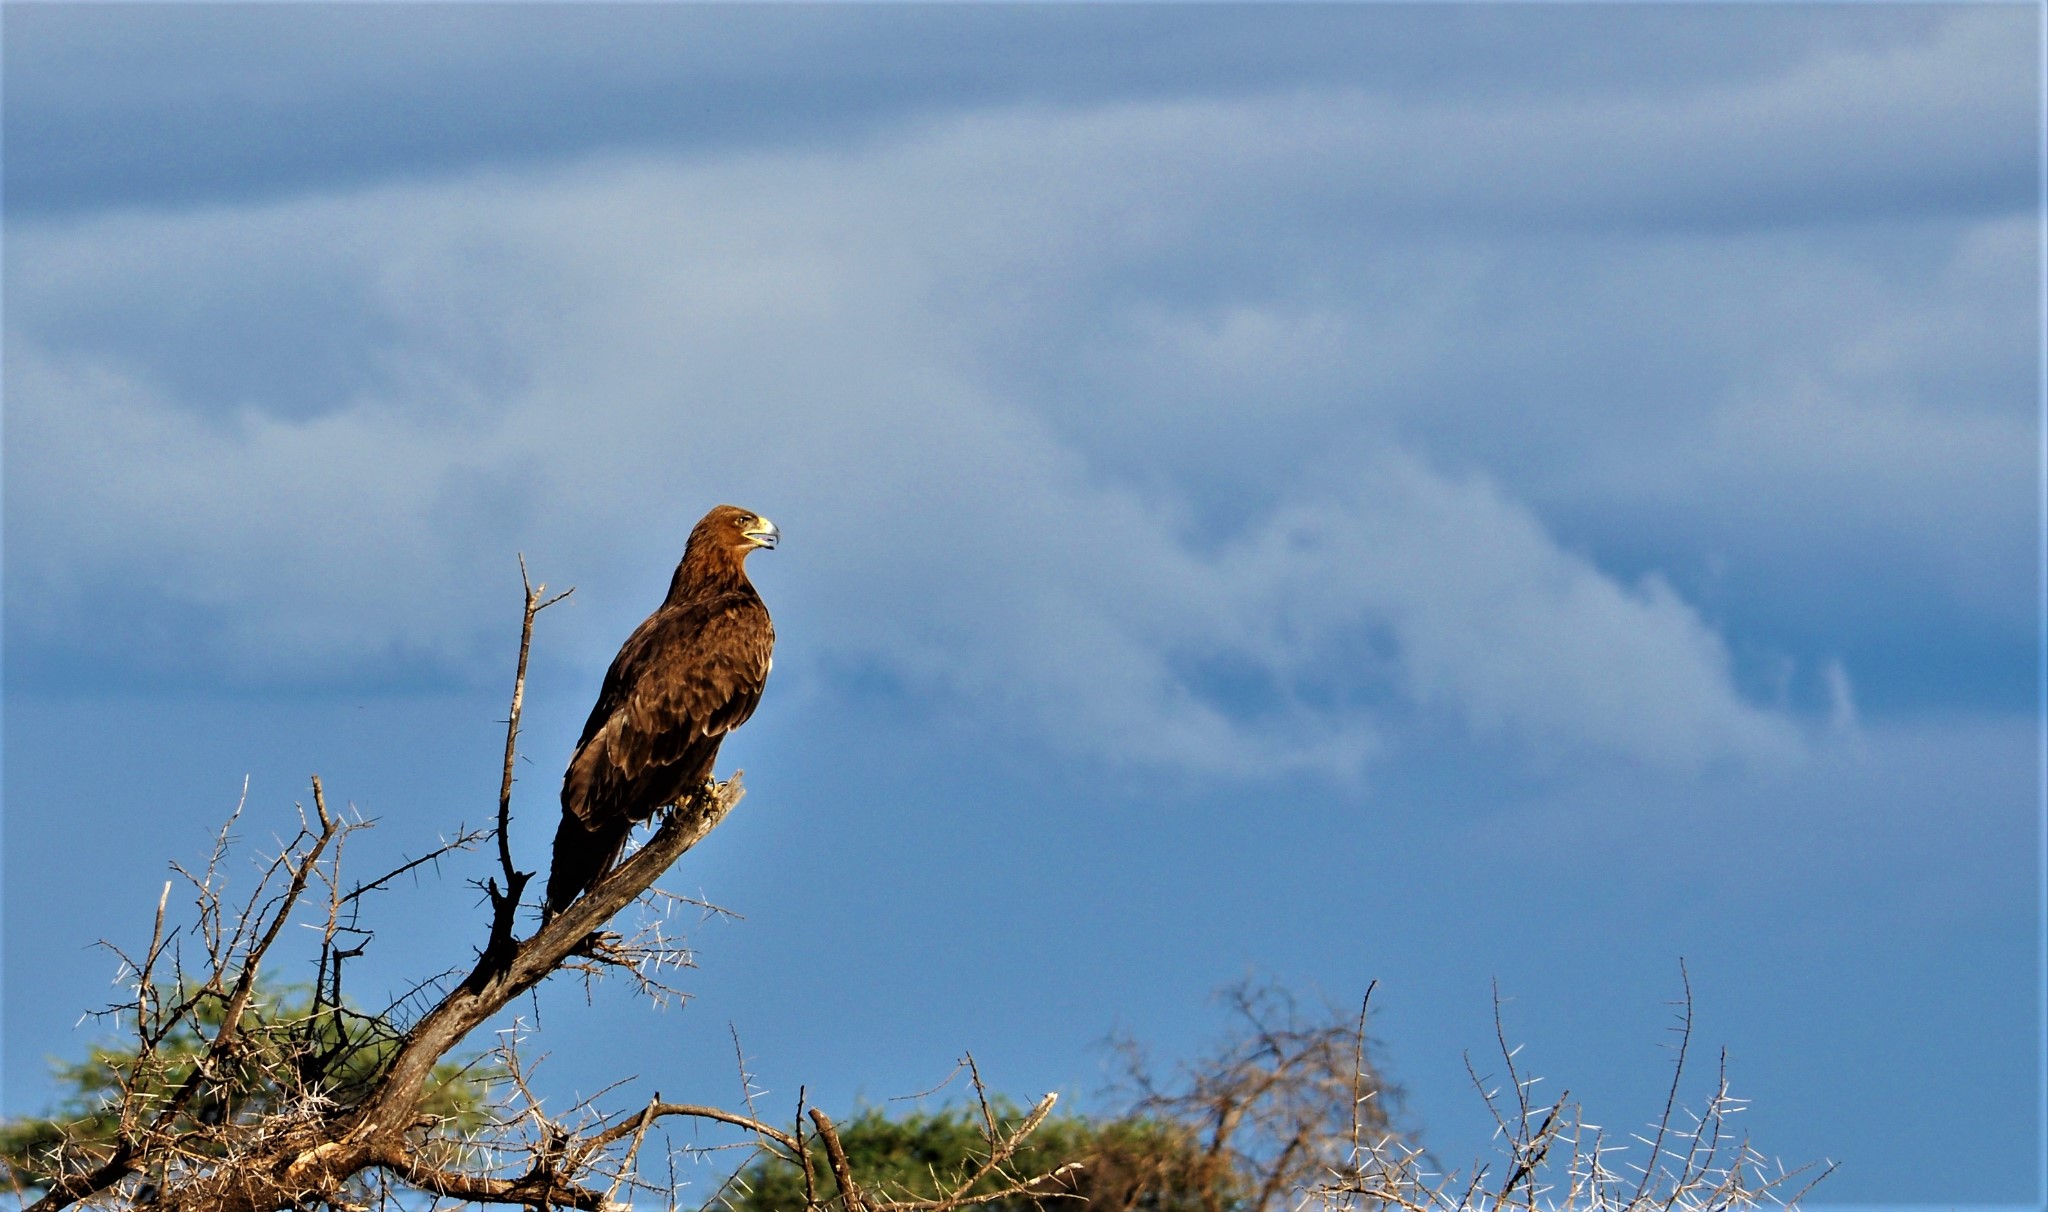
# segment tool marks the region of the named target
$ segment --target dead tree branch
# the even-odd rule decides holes
[[[639,1154],[652,1128],[666,1120],[690,1120],[748,1133],[744,1146],[801,1166],[813,1208],[817,1191],[801,1109],[793,1132],[746,1113],[656,1097],[627,1118],[607,1117],[580,1103],[563,1120],[542,1113],[509,1037],[493,1065],[508,1087],[481,1127],[458,1128],[435,1094],[466,1070],[455,1051],[475,1030],[553,974],[567,969],[627,971],[651,994],[659,968],[688,963],[688,952],[663,924],[624,943],[604,928],[624,907],[645,901],[660,915],[685,901],[652,889],[657,878],[724,820],[745,794],[738,773],[662,810],[647,842],[524,940],[515,934],[520,899],[532,873],[516,870],[509,841],[519,733],[536,616],[565,597],[531,582],[522,558],[523,612],[497,807],[495,875],[483,883],[491,904],[486,940],[465,976],[423,980],[381,1016],[351,1010],[342,995],[342,965],[362,952],[372,935],[359,921],[369,894],[484,841],[485,832],[462,829],[424,854],[357,885],[343,882],[340,859],[347,836],[372,822],[330,808],[322,780],[313,778],[312,815],[268,859],[239,910],[225,902],[225,866],[242,803],[218,834],[202,874],[178,869],[192,887],[198,921],[188,933],[167,923],[168,884],[143,952],[121,963],[134,984],[110,1013],[133,1026],[134,1058],[118,1067],[111,1135],[62,1147],[50,1157],[30,1212],[53,1212],[73,1205],[148,1206],[161,1212],[262,1212],[389,1207],[403,1190],[450,1200],[541,1209],[608,1209],[622,1188],[641,1189]],[[990,1124],[987,1153],[959,1187],[937,1200],[869,1199],[848,1164],[830,1119],[811,1109],[848,1212],[941,1212],[1028,1190],[1054,1176],[1019,1179],[1004,1169],[1054,1104],[1049,1094],[1023,1123],[1001,1134]],[[307,1010],[258,1003],[266,964],[291,921],[317,932],[316,978]],[[202,962],[189,970],[178,944],[190,937]],[[1001,1187],[994,1195],[972,1189],[991,1178]]]
[[[497,963],[507,960],[512,947],[518,909],[525,888],[534,873],[517,871],[512,858],[509,837],[518,740],[535,619],[541,611],[573,595],[574,587],[552,597],[545,597],[546,584],[533,585],[522,554],[519,558],[524,603],[514,685],[506,725],[506,740],[498,802],[496,839],[504,887],[493,877],[486,886],[492,908],[492,923],[484,954],[488,962]]]
[[[1744,1104],[1729,1093],[1725,1069],[1697,1111],[1687,1112],[1681,1100],[1681,1078],[1693,1024],[1690,983],[1681,967],[1680,1036],[1667,1101],[1649,1136],[1633,1138],[1649,1148],[1648,1156],[1627,1176],[1615,1168],[1630,1149],[1585,1120],[1567,1092],[1545,1107],[1529,1101],[1528,1092],[1538,1082],[1519,1065],[1520,1047],[1510,1044],[1496,991],[1494,1032],[1507,1075],[1499,1087],[1467,1063],[1468,1071],[1494,1120],[1507,1177],[1496,1186],[1488,1184],[1489,1165],[1477,1161],[1466,1173],[1438,1172],[1423,1151],[1396,1138],[1361,1136],[1346,1164],[1330,1167],[1296,1192],[1297,1207],[1327,1212],[1504,1212],[1553,1208],[1559,1212],[1734,1212],[1795,1207],[1811,1188],[1833,1170],[1833,1164],[1789,1170],[1770,1162],[1730,1127],[1729,1120]]]

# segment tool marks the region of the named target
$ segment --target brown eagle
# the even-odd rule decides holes
[[[766,518],[727,504],[713,509],[693,528],[663,604],[631,634],[610,666],[562,782],[563,815],[554,843],[544,916],[551,917],[594,884],[614,865],[634,825],[702,787],[710,778],[722,738],[752,716],[770,669],[774,634],[769,614],[746,574],[743,560],[752,549],[775,546],[780,533]]]

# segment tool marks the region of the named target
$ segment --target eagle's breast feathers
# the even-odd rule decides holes
[[[567,777],[578,787],[565,789],[564,804],[589,827],[604,815],[620,812],[642,819],[662,803],[616,803],[620,791],[655,769],[676,765],[744,723],[758,706],[771,663],[773,627],[757,596],[732,594],[709,611],[660,611],[641,626],[616,659],[586,726]]]

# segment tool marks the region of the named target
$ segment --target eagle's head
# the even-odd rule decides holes
[[[719,505],[710,511],[694,528],[688,546],[695,548],[701,544],[742,557],[755,548],[774,548],[779,538],[779,531],[767,518],[732,505]]]

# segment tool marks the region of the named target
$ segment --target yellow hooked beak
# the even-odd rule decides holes
[[[779,531],[773,523],[764,517],[755,516],[754,524],[742,532],[743,536],[752,541],[755,546],[772,549],[776,546],[779,539]]]

